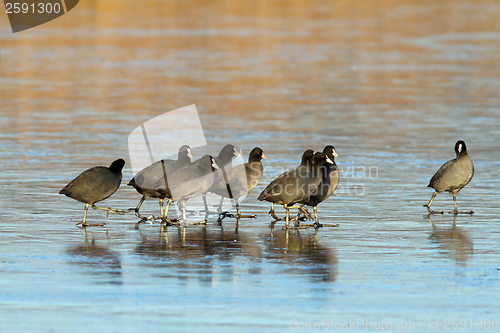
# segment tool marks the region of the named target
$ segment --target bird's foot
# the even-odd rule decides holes
[[[293,230],[300,229],[306,229],[307,227],[308,226],[304,226],[300,224],[292,224],[294,225],[282,226],[283,231],[284,230],[286,230],[295,229]]]
[[[267,213],[270,214],[275,220],[276,221],[284,220],[284,218],[279,218],[275,213],[273,210],[271,210]]]
[[[425,205],[422,206],[425,207],[426,207],[429,213],[432,214],[444,214],[444,211],[436,211],[432,210],[429,206]]]
[[[162,218],[161,224],[167,226],[171,226],[179,223],[179,219],[174,219]]]
[[[177,220],[175,223],[174,221],[172,225],[177,225],[183,227],[189,226],[192,225],[206,225],[206,222],[208,221],[205,220],[197,222],[190,222],[181,220]]]
[[[220,225],[221,224],[223,219],[227,217],[232,218],[234,217],[234,214],[232,214],[226,211],[227,212],[221,212],[218,217],[217,223]]]
[[[339,227],[339,224],[321,224],[319,222],[316,226],[316,228],[327,227]]]
[[[137,217],[141,219],[145,218],[140,214],[138,209],[134,208],[129,208],[128,211],[130,212],[134,212],[136,216]]]
[[[319,228],[326,227],[337,227],[340,225],[336,224],[329,224],[313,223],[311,224],[299,223],[300,227],[306,228],[309,227]]]
[[[164,227],[166,227],[175,225],[179,225],[178,221],[180,220],[176,219],[171,219],[173,220],[166,218],[161,218],[160,226],[162,231]],[[136,225],[137,227],[137,224]]]
[[[118,209],[107,207],[100,207],[93,205],[92,206],[93,209],[99,209],[104,210],[106,211],[106,215],[108,218],[108,213],[123,215],[129,213],[130,211],[130,209]]]
[[[302,213],[304,215],[303,220],[312,220],[314,219],[310,212],[304,207],[300,207],[299,209],[299,213]]]
[[[155,215],[150,215],[146,217],[141,216],[136,214],[136,215],[140,217],[140,219],[135,225],[135,229],[138,229],[140,224],[143,223],[154,224],[154,220],[159,218],[154,216]]]
[[[256,215],[245,215],[237,213],[238,214],[232,214],[228,212],[224,212],[219,215],[224,215],[224,217],[235,218],[235,219],[248,218],[256,218]]]
[[[253,214],[251,215],[236,214],[232,216],[237,219],[246,218],[254,218],[255,220],[256,216],[256,215]]]

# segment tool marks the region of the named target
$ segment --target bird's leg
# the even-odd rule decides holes
[[[303,206],[302,206],[301,210],[302,210],[305,217],[311,220],[313,219],[313,218],[310,212]]]
[[[317,213],[317,206],[315,206],[313,207],[315,222],[315,227],[319,227],[323,225],[319,224]]]
[[[170,206],[173,200],[169,198],[167,202],[166,210],[165,211],[163,215],[162,213],[161,220],[162,220],[161,224],[162,228],[165,223],[165,226],[172,225],[176,222],[178,222],[178,219],[171,219],[173,220],[168,219],[168,214]]]
[[[275,203],[271,202],[271,211],[270,209],[269,213],[276,221],[283,220],[283,218],[279,218],[275,213],[274,208],[274,204]]]
[[[145,217],[139,214],[139,210],[146,198],[147,197],[143,196],[137,207],[129,209],[129,211],[131,210],[135,211],[135,215],[140,219],[135,225],[135,229],[138,229],[140,224],[148,221],[151,221],[150,223],[154,223],[152,221],[154,219],[154,216],[152,215]],[[160,203],[162,207],[161,200],[160,202]]]
[[[203,201],[206,215],[210,214],[209,213],[209,210],[206,197],[206,196],[205,192],[204,194],[202,194]]]
[[[224,198],[225,197],[221,196],[221,200],[219,205],[217,209],[217,212],[219,216],[218,219],[218,223],[220,224],[224,218],[228,217],[232,218],[236,216],[232,214],[227,211],[223,211],[222,208],[222,206]],[[236,200],[235,201],[236,203]]]
[[[168,199],[166,210],[163,209],[163,198],[160,198],[159,204],[160,204],[161,213],[160,217],[156,217],[152,215],[151,215],[147,217],[141,217],[141,220],[136,223],[135,225],[135,229],[138,229],[140,224],[145,222],[150,221],[149,223],[153,224],[154,219],[161,219],[161,227],[163,227],[163,222],[167,225],[172,225],[173,221],[174,220],[170,220],[167,218],[170,205],[173,200],[172,199]]]
[[[222,206],[224,198],[225,197],[221,196],[221,200],[219,205],[217,209],[218,215],[219,213],[217,222],[221,227],[223,219],[227,217],[233,217],[233,214],[230,213],[226,211],[225,213],[222,209]]]
[[[202,194],[202,195],[204,206],[205,216],[216,214],[219,214],[219,212],[210,212],[207,201],[206,197],[206,193]],[[222,206],[222,202],[221,200],[221,204]]]
[[[242,215],[240,212],[239,208],[239,204],[237,200],[235,199],[236,208],[237,210],[237,214],[235,215],[230,216],[236,218],[239,220],[241,218],[256,218],[256,215]]]
[[[299,209],[298,208],[299,212],[297,216],[297,220],[312,220],[313,218],[310,212],[305,207],[305,205],[302,205]],[[301,218],[299,218],[300,213],[302,213],[304,216]]]
[[[232,214],[228,212],[220,212],[219,214],[218,223],[220,224],[224,218],[228,217],[231,218],[235,218],[239,220],[239,219],[244,218],[256,218],[256,215],[243,215],[240,213],[239,204],[237,199],[233,199],[235,203],[237,211],[237,214]]]
[[[188,225],[206,225],[206,219],[203,221],[190,223],[187,221],[186,214],[186,201],[179,201],[180,205],[181,204],[183,215],[183,217],[177,224],[184,227]]]
[[[224,199],[223,195],[222,197],[221,195],[221,199],[217,209],[218,214],[219,214],[223,213],[222,208],[223,203]]]
[[[326,227],[338,227],[338,224],[320,224],[319,221],[317,211],[317,206],[313,206],[314,218],[315,221],[314,224],[302,224],[301,222],[300,226],[315,227],[315,228]]]
[[[139,203],[136,208],[129,208],[129,211],[134,211],[136,216],[137,216],[137,217],[142,219],[143,217],[139,214],[139,210],[146,198],[147,197],[143,196],[142,197]]]
[[[86,224],[86,220],[87,212],[89,205],[87,202],[85,205],[84,211],[84,215],[83,220],[77,223],[76,225],[78,225],[82,224],[84,227]]]
[[[162,219],[164,215],[163,200],[162,197],[161,199],[160,197],[159,202],[161,215]]]
[[[322,227],[338,227],[338,224],[320,224],[319,221],[317,213],[317,206],[314,206],[313,209],[314,210],[315,222],[314,226],[316,229]]]
[[[232,199],[234,200],[237,211],[237,214],[232,214],[228,212],[223,212],[221,208],[222,204],[223,197],[221,197],[221,205],[220,205],[218,210],[219,212],[219,217],[218,221],[219,223],[226,217],[239,219],[244,218],[256,218],[256,215],[242,215],[240,212],[238,199]]]
[[[299,206],[294,206],[288,207],[288,205],[286,204],[284,204],[284,207],[286,211],[286,220],[285,229],[291,228],[289,226],[290,217],[288,216],[290,215],[289,212],[290,209],[298,209],[301,207]],[[296,220],[296,218],[295,218],[290,221],[292,221]],[[297,225],[294,225],[294,227],[297,227]]]
[[[206,198],[206,194],[205,192],[202,196],[205,208],[204,208],[206,213],[208,210],[208,208]],[[190,215],[198,215],[198,212],[194,210],[190,210],[186,209],[186,212]],[[180,202],[177,203],[177,204],[180,210],[182,210],[180,204]]]
[[[318,223],[317,210],[317,206],[313,206],[314,218],[315,222],[312,224],[303,224],[297,221],[297,226],[306,227],[315,227],[317,228],[323,226]],[[303,206],[301,207],[305,209]],[[300,212],[300,207],[299,210]],[[309,211],[308,213],[310,214]],[[312,219],[312,216],[311,217]]]
[[[285,219],[286,223],[285,226],[288,230],[289,226],[289,211],[286,204],[285,203],[284,207],[286,211],[286,215]]]
[[[450,211],[450,213],[457,214],[473,214],[474,212],[472,210],[468,211],[458,211],[458,209],[456,203],[456,193],[452,193],[453,195],[454,206],[454,210]]]
[[[130,208],[129,211],[134,211],[136,216],[141,219],[135,224],[135,229],[138,229],[140,224],[141,223],[149,221],[152,221],[154,218],[154,216],[152,215],[145,217],[141,215],[140,216],[139,210],[146,198],[147,197],[143,196],[142,197],[139,203],[136,208]]]
[[[186,220],[185,206],[183,206],[183,202],[181,201],[177,201],[177,206],[181,213],[175,221],[171,221],[172,225],[177,225],[182,226],[180,225],[185,225],[184,223]]]
[[[435,211],[430,208],[431,205],[437,193],[435,190],[432,196],[427,205],[422,205],[427,208],[427,209],[430,214],[444,214],[444,211]]]
[[[105,226],[105,223],[97,224],[87,224],[86,221],[87,214],[88,208],[90,204],[86,202],[84,212],[84,216],[82,221],[77,223],[77,225],[82,225],[80,226],[85,227],[90,226],[88,227],[97,226]]]
[[[179,201],[181,205],[182,213],[182,221],[185,222],[187,221],[186,212],[186,202],[184,201]]]
[[[222,224],[222,220],[227,217],[233,217],[233,214],[230,213],[226,211],[225,213],[222,209],[222,206],[224,198],[225,197],[221,196],[221,200],[219,205],[217,209],[217,213],[219,214],[218,219],[217,221],[220,226]]]
[[[87,213],[89,205],[88,203],[85,204],[84,215],[84,219],[83,217],[82,225],[86,225],[86,221]]]
[[[173,200],[171,199],[169,199],[167,203],[167,204],[164,216],[163,214],[162,217],[162,221],[170,224],[176,219],[172,220],[169,220],[168,217],[169,208]]]

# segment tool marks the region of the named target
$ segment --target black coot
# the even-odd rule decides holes
[[[473,211],[460,212],[457,208],[456,201],[456,194],[465,186],[470,182],[474,174],[474,165],[467,152],[467,148],[465,142],[460,140],[456,142],[455,147],[456,158],[445,163],[440,168],[431,179],[428,186],[435,190],[430,200],[427,205],[424,205],[430,213],[443,213],[443,211],[434,211],[430,208],[431,204],[437,193],[447,191],[453,194],[454,208],[453,213],[457,214],[461,213],[466,214],[472,214]]]
[[[233,165],[231,163],[234,158],[241,156],[237,148],[232,144],[227,144],[222,148],[217,157],[213,158],[215,162],[219,168],[215,173],[214,177],[215,181],[223,177],[224,173],[229,171]],[[206,215],[211,214],[209,210],[206,198],[206,193],[202,194],[205,210]]]
[[[308,149],[302,154],[301,164],[296,168],[288,171],[282,174],[275,179],[265,188],[263,192],[259,195],[258,200],[262,201],[265,197],[271,193],[273,187],[277,186],[281,186],[281,182],[286,178],[290,177],[290,175],[295,174],[303,174],[307,173],[311,166],[314,153],[313,149]],[[274,208],[274,204],[275,203],[271,202],[271,209],[269,213],[273,218],[277,220],[282,220],[275,213]]]
[[[183,145],[178,152],[178,160],[164,159],[156,162],[140,171],[129,181],[128,185],[134,187],[142,196],[141,200],[134,210],[136,214],[139,218],[142,218],[139,212],[139,210],[146,197],[156,198],[160,200],[159,202],[161,210],[161,214],[162,218],[165,218],[163,208],[163,199],[166,197],[158,191],[154,189],[155,184],[161,179],[167,176],[177,169],[190,165],[192,157],[191,148],[187,145]]]
[[[286,227],[288,227],[289,221],[289,209],[294,208],[301,208],[300,206],[294,207],[289,207],[298,202],[304,201],[307,198],[317,189],[322,179],[323,172],[321,171],[321,167],[326,163],[334,163],[323,153],[315,153],[312,162],[312,167],[304,173],[290,173],[287,177],[283,177],[279,183],[275,184],[275,186],[266,193],[261,193],[258,200],[265,200],[277,204],[282,204],[286,210]]]
[[[206,155],[191,165],[178,169],[173,172],[165,179],[161,179],[154,185],[154,189],[169,199],[168,208],[171,201],[179,201],[180,207],[183,213],[183,220],[186,221],[186,201],[191,198],[198,196],[207,192],[213,184],[215,172],[218,168],[213,157]],[[168,209],[165,214],[165,217],[168,213]]]
[[[314,207],[313,208],[315,221],[314,226],[317,227],[321,226],[318,221],[317,210],[317,205],[327,199],[334,192],[338,185],[339,179],[339,173],[335,161],[335,157],[338,157],[334,147],[329,145],[324,148],[323,153],[327,155],[329,159],[334,163],[330,164],[328,163],[321,167],[322,175],[322,179],[317,189],[309,195],[306,199],[299,202],[299,203]]]
[[[116,159],[109,167],[99,166],[90,168],[86,170],[66,185],[59,193],[67,196],[81,202],[85,203],[85,207],[83,220],[77,224],[85,226],[90,226],[86,222],[87,211],[90,204],[94,208],[101,208],[113,212],[117,211],[110,208],[96,207],[94,204],[107,198],[117,191],[120,185],[122,177],[122,170],[125,164],[124,159]]]
[[[238,199],[256,187],[263,175],[263,167],[261,161],[263,159],[267,159],[262,149],[256,146],[250,153],[247,163],[236,166],[225,172],[221,178],[220,176],[208,191],[221,196],[221,202],[219,207],[221,207],[223,198],[231,198],[235,200],[237,215],[227,215],[232,217],[239,218],[249,217],[253,218],[256,215],[240,215]]]

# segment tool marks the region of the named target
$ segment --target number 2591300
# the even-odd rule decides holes
[[[51,3],[37,3],[39,4],[31,3],[32,4],[24,3],[6,3],[6,13],[8,14],[31,13],[35,14],[36,13],[44,14],[42,13],[59,13],[61,10],[61,5],[58,3],[53,4]]]

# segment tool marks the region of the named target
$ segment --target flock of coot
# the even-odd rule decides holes
[[[122,214],[132,210],[143,221],[149,218],[141,216],[139,212],[141,205],[147,197],[159,199],[162,223],[179,224],[186,222],[186,202],[193,197],[203,196],[205,209],[205,223],[210,212],[206,200],[207,193],[213,193],[222,197],[217,212],[219,218],[228,216],[239,218],[256,216],[240,214],[239,199],[256,187],[263,175],[262,159],[267,159],[262,149],[257,147],[250,152],[248,162],[243,165],[232,166],[232,160],[241,155],[234,145],[228,144],[222,148],[217,157],[206,155],[193,162],[190,146],[184,145],[179,150],[177,160],[165,159],[156,162],[137,173],[127,185],[132,186],[143,196],[136,208],[125,210],[94,206],[96,202],[109,198],[119,188],[122,178],[122,170],[125,164],[124,159],[117,159],[109,167],[99,166],[90,168],[68,183],[59,193],[85,203],[84,219],[78,223],[84,226],[95,225],[86,223],[87,210],[90,205],[94,208]],[[318,227],[323,226],[318,222],[317,206],[333,194],[339,182],[339,173],[334,159],[338,156],[333,146],[327,145],[321,153],[309,149],[304,152],[299,166],[280,175],[269,184],[259,196],[258,200],[271,202],[270,215],[277,220],[281,220],[274,212],[274,204],[283,205],[286,211],[285,221],[288,229],[290,220],[295,222],[293,227],[313,226]],[[436,194],[445,191],[452,193],[454,204],[453,214],[472,214],[472,211],[460,212],[456,204],[456,194],[471,181],[474,173],[474,166],[468,154],[465,142],[460,140],[455,145],[456,158],[443,164],[431,179],[428,186],[435,190],[428,204],[423,206],[432,214],[445,212],[432,210],[430,206]],[[183,215],[178,219],[168,219],[168,211],[172,201],[177,201]],[[222,211],[222,205],[224,198],[234,199],[237,213],[233,215]],[[289,209],[298,209],[298,215],[291,220]],[[303,219],[314,219],[314,224],[302,224]],[[305,206],[313,207],[314,214],[313,218]],[[167,208],[163,210],[163,202],[167,198]]]

